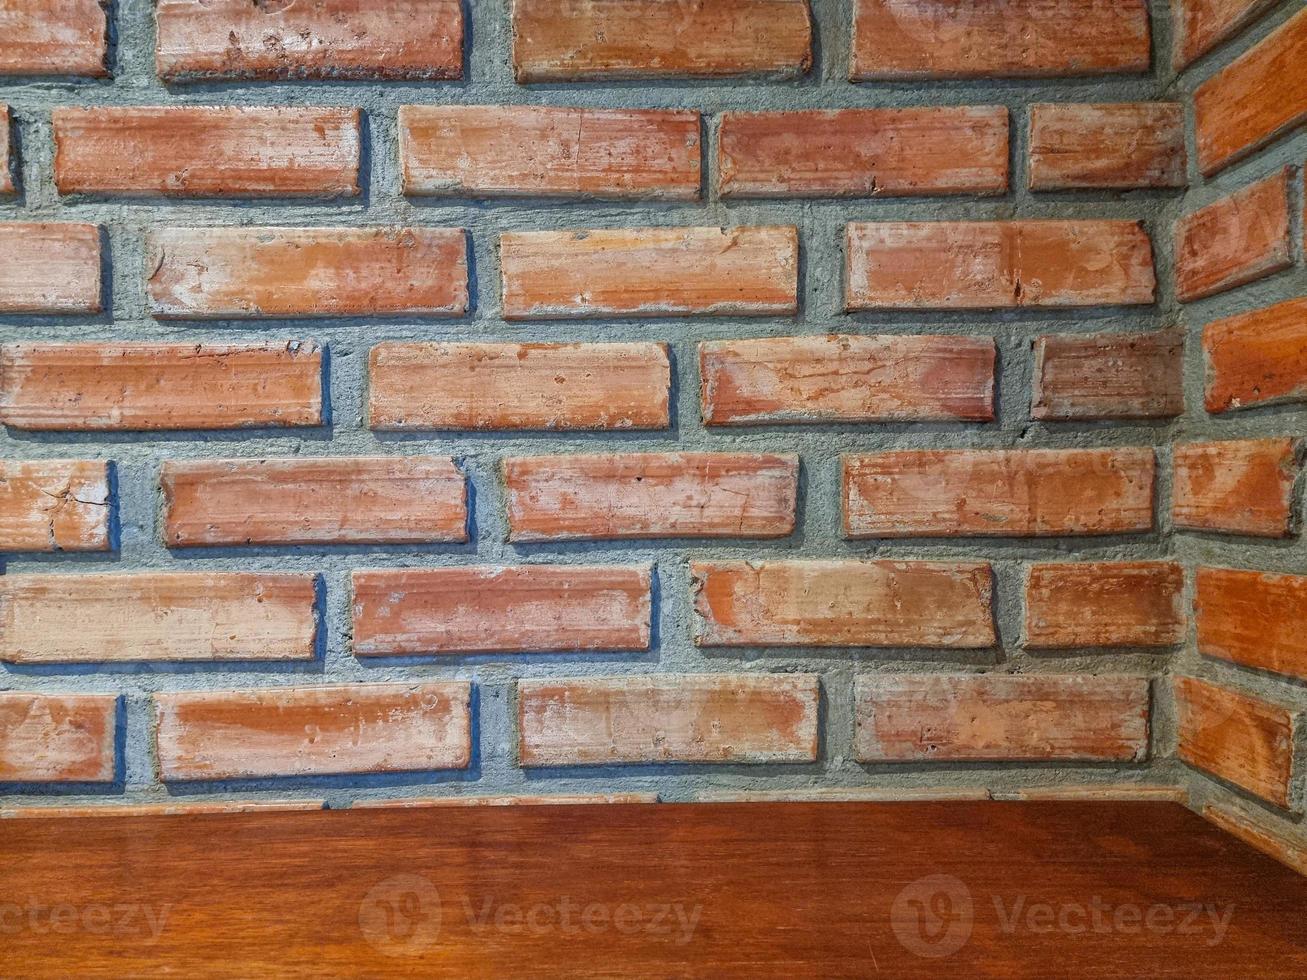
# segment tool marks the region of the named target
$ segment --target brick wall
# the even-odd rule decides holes
[[[331,807],[412,801],[704,799],[817,795],[1019,797],[1186,787],[1226,823],[1288,836],[1304,804],[1307,553],[1298,542],[1307,351],[1303,246],[1307,20],[1301,4],[1120,0],[715,0],[552,0],[259,4],[229,0],[0,0],[0,147],[0,477],[0,805],[241,806],[324,799]]]

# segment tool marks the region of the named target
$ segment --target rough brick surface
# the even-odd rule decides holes
[[[18,461],[0,459],[0,552],[107,551],[110,547],[110,489],[108,464],[102,461],[74,460]]]
[[[1218,568],[1200,568],[1197,572],[1195,606],[1198,648],[1201,653],[1249,667],[1307,680],[1307,583],[1307,576],[1263,573],[1258,571]]]
[[[1171,647],[1183,641],[1187,622],[1183,607],[1184,575],[1181,565],[1171,562],[1061,562],[1031,565],[1026,582],[1025,644],[1035,648],[1147,647]]]
[[[42,694],[17,691],[0,691],[0,782],[108,782],[114,779],[116,764],[115,729],[119,697],[111,694],[75,695]]]
[[[1187,185],[1183,105],[1179,103],[1141,102],[1105,104],[1043,103],[1030,106],[1029,186],[1033,190],[1175,188]]]
[[[0,7],[0,36],[5,40],[0,46],[0,76],[13,75],[54,76],[62,75],[106,77],[107,37],[106,5],[97,0],[6,0]]]
[[[1307,298],[1300,298],[1218,320],[1206,325],[1202,334],[1207,364],[1205,401],[1208,412],[1218,413],[1255,406],[1307,401]]]
[[[1292,528],[1294,480],[1298,471],[1296,441],[1287,437],[1180,444],[1173,447],[1172,522],[1175,528],[1270,537],[1286,537]]]
[[[92,224],[0,222],[0,252],[5,258],[0,264],[0,314],[20,313],[35,314],[73,314],[96,313],[102,309],[100,228]]]
[[[1172,5],[1174,42],[1173,63],[1177,71],[1223,42],[1235,36],[1241,29],[1274,6],[1277,0],[1173,0]]]
[[[1182,331],[1172,329],[1143,333],[1065,334],[1039,336],[1034,343],[1034,371],[1031,418],[1044,420],[1173,418],[1184,412],[1183,369],[1184,339]]]

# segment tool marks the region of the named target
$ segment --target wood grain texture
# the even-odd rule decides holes
[[[1039,336],[1034,340],[1034,374],[1030,417],[1041,420],[1118,419],[1171,419],[1184,413],[1184,332],[1178,328],[1139,333],[1061,334]]]
[[[1184,107],[1179,102],[1138,102],[1101,104],[1040,103],[1029,106],[1029,186],[1031,190],[1179,188],[1187,186],[1187,161],[1184,127]]]
[[[1171,5],[1174,37],[1173,68],[1180,70],[1204,54],[1237,35],[1241,30],[1275,6],[1276,0],[1175,0]]]
[[[1211,322],[1203,330],[1203,344],[1206,355],[1205,403],[1208,412],[1219,413],[1255,406],[1293,403],[1307,400],[1307,296]]]
[[[1127,647],[1164,648],[1178,645],[1185,639],[1187,623],[1184,596],[1185,577],[1182,566],[1171,562],[1057,562],[1030,565],[1026,581],[1025,642],[1028,647],[1054,649]]]
[[[1199,652],[1244,666],[1272,672],[1301,680],[1307,680],[1307,575],[1274,574],[1240,569],[1199,567],[1196,574],[1195,614],[1197,623],[1197,645]]]
[[[102,309],[100,228],[92,224],[0,222],[0,252],[5,258],[0,264],[0,313],[61,314],[99,313]]]
[[[0,782],[77,783],[110,782],[115,778],[116,764],[115,728],[118,712],[118,696],[111,694],[45,694],[0,690]]]
[[[5,41],[0,47],[0,76],[71,76],[104,77],[109,74],[106,63],[108,50],[106,6],[98,0],[4,0],[0,5],[0,35]]]
[[[1273,438],[1177,444],[1172,447],[1172,526],[1181,529],[1281,538],[1289,536],[1293,526],[1293,485],[1299,468],[1297,439]]]
[[[1203,807],[1203,816],[1214,825],[1292,869],[1307,878],[1307,840],[1292,839],[1284,833],[1278,832],[1261,820],[1249,817],[1235,808],[1214,804],[1209,804]]]
[[[0,552],[60,552],[106,551],[110,549],[111,494],[108,463],[94,460],[48,460],[36,461],[0,460]]]

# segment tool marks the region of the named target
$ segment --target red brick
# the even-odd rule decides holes
[[[1004,107],[941,107],[883,108],[790,112],[724,113],[721,118],[718,145],[719,194],[723,197],[865,197],[958,194],[1002,194],[1008,188],[1008,110]]]
[[[154,695],[159,774],[164,781],[229,779],[465,769],[471,758],[470,685],[466,682],[366,684],[213,692],[190,691]]]
[[[1059,649],[1102,647],[1171,647],[1184,641],[1186,626],[1184,606],[1184,572],[1180,565],[1169,562],[1059,562],[1031,565],[1026,583],[1025,638],[1028,647]]]
[[[1288,438],[1265,439],[1183,444],[1173,446],[1172,519],[1175,528],[1280,538],[1287,537],[1292,528],[1293,486],[1298,469],[1296,440]]]
[[[1207,52],[1233,37],[1249,24],[1275,6],[1276,0],[1173,0],[1172,5],[1174,43],[1173,67],[1180,70]]]
[[[0,103],[0,195],[12,194],[15,190],[14,173],[17,169],[17,161],[11,161],[10,116],[9,106]]]
[[[1293,262],[1290,228],[1289,180],[1291,171],[1286,167],[1281,172],[1181,218],[1174,224],[1176,297],[1183,302],[1204,298],[1265,277],[1289,267]]]
[[[292,343],[249,346],[186,344],[75,343],[71,344],[7,344],[0,348],[0,422],[17,429],[67,431],[122,431],[230,429],[264,426],[317,426],[323,423],[321,384],[322,356],[317,346]]]
[[[1039,336],[1034,343],[1034,371],[1031,418],[1043,420],[1174,418],[1184,412],[1183,370],[1184,336],[1181,330],[1169,329],[1142,333],[1061,334]]]
[[[115,695],[50,695],[13,691],[0,691],[0,782],[111,782],[115,776],[116,763],[115,730],[119,698]]]
[[[1307,401],[1307,298],[1298,298],[1269,307],[1215,321],[1203,328],[1203,344],[1207,359],[1205,403],[1209,412],[1218,413],[1254,406]]]
[[[1202,567],[1197,572],[1195,605],[1198,649],[1202,654],[1307,681],[1307,576],[1266,573],[1246,570]]]
[[[666,343],[583,344],[381,343],[372,348],[369,359],[368,424],[375,430],[577,430],[664,429],[669,426],[670,360]]]
[[[60,194],[141,195],[272,198],[356,196],[359,192],[358,177],[360,154],[360,110],[343,108],[174,106],[170,107],[55,108],[52,112],[55,142],[54,179]]]
[[[1107,104],[1040,103],[1030,106],[1029,186],[1032,190],[1178,188],[1188,184],[1183,109],[1180,103],[1162,102]]]
[[[108,551],[110,547],[110,492],[108,464],[102,461],[84,460],[52,460],[34,461],[0,460],[0,552]]]
[[[1200,169],[1209,176],[1283,135],[1307,119],[1307,73],[1300,69],[1307,60],[1307,10],[1303,10],[1234,62],[1198,87],[1194,95],[1196,140]]]
[[[852,223],[847,226],[845,252],[845,307],[847,311],[893,309],[982,309],[1147,304],[1155,299],[1155,277],[1150,239],[1140,222],[1113,220],[1040,220],[988,222],[902,222]]]
[[[16,223],[0,223],[0,252],[5,258],[0,264],[0,313],[61,314],[99,313],[102,309],[100,229],[97,225],[64,223]]]
[[[163,538],[168,547],[229,545],[352,544],[412,544],[467,541],[467,480],[449,457],[407,456],[399,457],[328,457],[324,458],[182,461],[164,461],[160,481],[164,497]]]
[[[64,75],[104,77],[109,74],[106,66],[107,48],[106,4],[101,0],[11,0],[0,7],[0,31],[5,39],[0,48],[0,75]]]
[[[855,682],[856,731],[853,750],[860,762],[1108,761],[1137,762],[1147,758],[1149,733],[1149,684],[1146,678],[1117,676],[1036,675],[862,675]]]
[[[1250,819],[1232,808],[1210,804],[1203,807],[1202,815],[1219,828],[1295,870],[1303,876],[1307,876],[1307,842],[1291,840],[1257,820]]]
[[[457,567],[416,569],[356,570],[353,574],[353,644],[356,657],[435,653],[527,653],[648,650],[651,636],[651,572],[649,567],[526,565],[514,567]]]
[[[673,227],[567,231],[512,232],[501,235],[502,315],[508,320],[611,316],[742,315],[793,315],[798,307],[798,237],[796,227]]]
[[[1111,0],[1095,3],[1078,0],[986,0],[982,3],[960,3],[956,0],[855,0],[851,73],[852,80],[948,78],[1080,76],[1147,72],[1150,65],[1150,37],[1147,0]]]
[[[819,677],[812,674],[666,674],[607,678],[520,680],[517,685],[519,732],[519,764],[526,767],[654,763],[784,763],[817,761]]]
[[[698,646],[770,646],[964,648],[988,648],[997,643],[992,612],[993,577],[988,563],[969,563],[878,561],[691,562],[691,575],[698,621],[695,639]]]
[[[372,79],[405,80],[454,79],[461,77],[464,28],[461,0],[389,0],[383,3],[354,0],[314,0],[313,4],[251,2],[247,0],[158,0],[157,8],[158,38],[155,63],[160,76],[169,81],[224,79]]]
[[[812,24],[807,0],[715,0],[711,3],[682,3],[663,0],[512,0],[513,68],[518,83],[577,80],[658,78],[663,77],[706,78],[742,76],[788,78],[804,75],[812,65]]]
[[[399,134],[404,190],[408,195],[494,197],[574,197],[600,199],[698,200],[700,189],[700,116],[694,111],[479,105],[425,105],[399,107]]]
[[[359,229],[339,228],[164,228],[151,232],[147,244],[148,293],[154,317],[215,318],[430,315],[457,316],[467,313],[469,301],[466,233],[460,229],[410,228]]]
[[[843,457],[844,532],[848,538],[1099,535],[1144,532],[1153,528],[1154,451],[1146,448],[1121,449],[900,451]]]
[[[151,573],[78,575],[66,573],[0,576],[0,661],[31,664],[144,662],[309,660],[314,657],[317,629],[315,575],[229,572]]]
[[[794,530],[798,476],[798,457],[791,455],[712,453],[647,453],[520,457],[503,460],[510,541],[606,540],[630,538],[709,537],[769,538],[787,536]]]

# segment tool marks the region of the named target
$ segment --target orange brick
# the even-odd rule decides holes
[[[1026,646],[1059,649],[1101,647],[1169,647],[1181,643],[1185,638],[1184,573],[1180,565],[1169,562],[1061,562],[1031,565],[1026,583]]]
[[[1153,525],[1154,450],[1145,448],[1120,449],[899,451],[843,457],[844,532],[848,538],[884,538],[971,536],[994,537],[1122,534],[1150,531]]]
[[[1209,412],[1218,413],[1254,406],[1307,401],[1307,298],[1299,298],[1209,323],[1203,330],[1203,345],[1207,356],[1206,407]]]
[[[714,537],[766,538],[790,535],[794,529],[798,476],[798,457],[789,455],[710,453],[527,456],[503,460],[510,541],[605,540],[631,538]]]
[[[355,316],[460,316],[469,310],[466,233],[460,229],[408,228],[366,229],[332,228],[240,228],[163,228],[150,233],[147,246],[148,294],[155,317],[210,318]]]
[[[466,682],[366,684],[213,692],[190,691],[154,695],[159,774],[164,781],[230,779],[466,769],[471,757],[470,685]]]
[[[321,386],[322,356],[317,346],[293,343],[250,346],[185,344],[7,344],[0,348],[0,422],[17,429],[68,431],[128,431],[245,428],[259,426],[317,426],[323,423]]]
[[[812,24],[807,0],[715,0],[711,3],[670,3],[663,0],[512,0],[513,68],[518,83],[553,81],[674,77],[707,78],[740,76],[790,78],[805,74],[812,65]]]
[[[1180,301],[1187,302],[1213,295],[1262,278],[1287,268],[1293,263],[1290,229],[1289,181],[1291,170],[1286,167],[1277,174],[1258,182],[1178,220],[1174,228],[1176,293]]]
[[[372,348],[369,359],[368,424],[375,430],[552,430],[664,429],[669,426],[670,360],[666,343],[525,344],[445,343],[381,343]]]
[[[169,460],[163,463],[160,481],[164,496],[163,539],[169,547],[261,544],[409,544],[467,541],[467,480],[449,457],[414,456],[410,457],[338,457],[299,459],[240,459],[188,462]]]
[[[1222,43],[1233,37],[1249,24],[1275,6],[1276,0],[1173,0],[1172,7],[1174,43],[1173,66],[1179,70]]]
[[[1111,0],[1095,4],[1081,0],[986,0],[982,3],[960,3],[956,0],[855,0],[851,73],[852,80],[948,78],[1081,76],[1147,72],[1150,65],[1150,37],[1147,0]]]
[[[1008,187],[1008,110],[1004,107],[942,107],[884,108],[792,112],[722,113],[718,143],[719,194],[723,197],[865,197],[955,194],[1002,194]]]
[[[1142,333],[1064,334],[1039,336],[1034,343],[1034,371],[1031,418],[1044,420],[1173,418],[1184,412],[1183,370],[1184,338],[1182,330],[1172,329]]]
[[[698,646],[772,646],[962,648],[987,648],[997,643],[992,610],[993,577],[988,563],[968,563],[880,561],[691,562],[697,624],[695,639]]]
[[[18,0],[0,5],[0,31],[5,41],[0,47],[0,75],[64,75],[104,77],[109,74],[106,66],[107,48],[106,4],[99,0]]]
[[[425,105],[399,107],[399,141],[406,195],[494,197],[574,197],[604,199],[698,200],[700,189],[700,118],[698,112],[678,110],[641,110],[558,107],[475,105]]]
[[[55,108],[52,112],[55,143],[54,178],[60,194],[135,195],[272,198],[356,196],[359,192],[360,116],[358,109],[282,107],[174,107],[139,107]]]
[[[34,461],[0,460],[0,552],[108,551],[110,547],[110,492],[108,464],[102,461],[84,460],[52,460]]]
[[[14,193],[15,187],[13,172],[17,170],[17,161],[11,161],[10,112],[8,105],[0,103],[0,195],[6,195]]]
[[[0,223],[0,252],[5,258],[0,264],[0,313],[61,314],[97,313],[102,310],[100,229],[97,225],[64,223]]]
[[[666,674],[607,678],[520,680],[517,685],[520,766],[528,767],[655,763],[788,763],[817,761],[819,677],[812,674]]]
[[[708,226],[506,233],[501,236],[502,314],[508,320],[611,316],[742,315],[792,315],[798,311],[798,235],[795,227],[713,228]]]
[[[312,4],[250,2],[246,0],[158,0],[156,17],[158,26],[156,64],[159,75],[167,81],[222,79],[372,79],[405,80],[454,79],[462,76],[463,16],[460,0],[388,0],[385,4],[355,0],[316,0]]]
[[[856,731],[853,750],[860,762],[1108,761],[1137,762],[1147,758],[1149,733],[1149,681],[1143,677],[1055,675],[862,675],[855,682]]]
[[[982,309],[1147,304],[1155,299],[1155,280],[1151,244],[1147,233],[1139,222],[1112,220],[1043,220],[987,222],[898,222],[852,223],[847,226],[845,252],[845,307],[847,311],[890,309]]]
[[[1195,606],[1198,648],[1201,653],[1249,667],[1307,680],[1307,582],[1307,576],[1268,573],[1235,569],[1200,567],[1197,572]]]
[[[1161,102],[1105,104],[1042,103],[1030,106],[1029,186],[1032,190],[1178,188],[1188,184],[1183,109],[1180,103]]]
[[[1263,439],[1183,444],[1173,446],[1172,519],[1175,528],[1282,538],[1288,536],[1292,528],[1293,486],[1298,469],[1296,440],[1288,438]]]
[[[110,782],[115,778],[116,762],[115,733],[119,698],[115,695],[51,695],[14,691],[0,691],[0,782]]]
[[[354,571],[353,642],[356,657],[433,653],[514,653],[647,650],[651,642],[651,570],[646,567],[541,565],[511,567],[464,567]]]
[[[186,573],[152,572],[79,575],[65,573],[0,576],[0,661],[31,664],[124,662],[129,661],[237,661],[308,660],[314,658],[317,633],[315,575],[305,574],[200,572]]]

